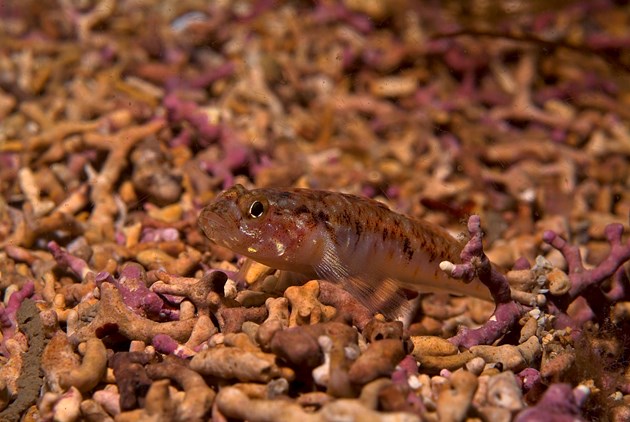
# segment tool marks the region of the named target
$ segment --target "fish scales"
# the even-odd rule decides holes
[[[274,268],[338,282],[374,311],[394,312],[404,301],[403,289],[421,292],[445,292],[492,300],[488,288],[477,280],[467,283],[449,277],[438,267],[441,261],[458,262],[462,244],[441,227],[422,220],[410,218],[393,211],[378,201],[354,195],[329,191],[293,188],[284,189],[268,188],[248,190],[239,184],[221,193],[199,216],[199,225],[209,239],[238,253]]]

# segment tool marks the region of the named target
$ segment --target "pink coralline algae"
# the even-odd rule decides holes
[[[115,285],[125,304],[142,316],[158,317],[164,306],[164,301],[154,292],[148,288],[147,283],[145,270],[141,265],[133,263],[127,263],[121,268],[117,278],[112,277],[109,273],[99,273],[96,277],[97,286],[103,282],[109,282]]]
[[[463,346],[467,348],[477,344],[488,344],[507,333],[524,313],[523,306],[512,300],[509,283],[503,274],[494,268],[483,251],[482,240],[482,233],[478,216],[473,216],[469,219],[468,228],[471,238],[462,252],[462,257],[463,264],[443,267],[452,277],[463,279],[463,281],[470,280],[474,277],[478,277],[489,288],[496,306],[493,316],[480,328],[473,330],[462,329],[455,337],[450,339],[454,344]]]
[[[34,291],[34,282],[26,282],[19,291],[13,293],[9,299],[8,304],[0,308],[0,324],[2,328],[3,342],[3,348],[5,340],[12,338],[16,331],[17,325],[17,321],[16,316],[19,308],[25,299],[33,295]]]
[[[536,405],[531,408],[521,411],[514,420],[516,422],[531,422],[543,420],[553,422],[562,422],[585,421],[580,415],[580,407],[587,396],[583,388],[572,389],[568,384],[557,383],[550,386],[541,399]]]
[[[26,0],[3,3],[0,13],[0,420],[14,421],[304,421],[357,420],[382,421],[630,421],[630,239],[630,86],[628,82],[630,9],[622,1],[562,2],[429,2],[394,0],[287,1],[283,0],[217,1],[178,0],[167,7],[156,1],[42,2]],[[384,204],[396,212],[440,226],[458,240],[464,250],[439,266],[458,283],[481,282],[493,293],[489,300],[403,289],[406,314],[398,320],[365,305],[342,285],[304,271],[305,277],[258,264],[206,238],[197,223],[200,211],[235,183],[249,189],[295,187],[362,195]],[[364,277],[376,280],[392,273],[386,233],[365,246]],[[338,254],[328,244],[312,252],[339,268],[360,253]],[[271,226],[272,251],[289,256]],[[369,232],[368,226],[352,225],[347,230]]]

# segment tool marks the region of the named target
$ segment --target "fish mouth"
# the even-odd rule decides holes
[[[217,207],[217,204],[211,204],[203,209],[198,219],[198,224],[206,236],[212,241],[219,244],[222,244],[221,239],[225,238],[229,236],[229,232],[236,229],[231,213],[223,207]]]

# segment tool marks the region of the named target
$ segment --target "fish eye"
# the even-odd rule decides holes
[[[251,203],[249,210],[249,216],[253,218],[258,218],[262,216],[265,210],[265,208],[262,202],[261,202],[257,200]]]

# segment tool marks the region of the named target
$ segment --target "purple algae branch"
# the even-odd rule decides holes
[[[518,322],[521,316],[530,309],[512,300],[510,286],[506,276],[494,267],[484,252],[482,242],[483,233],[481,228],[479,215],[472,215],[468,221],[468,228],[470,239],[461,252],[462,264],[454,264],[448,261],[444,261],[440,264],[440,268],[455,279],[460,279],[464,282],[471,282],[476,276],[488,288],[496,305],[495,311],[486,323],[476,329],[464,328],[448,340],[458,347],[469,348],[476,345],[485,344],[490,344],[510,331]]]
[[[496,306],[494,313],[487,322],[477,329],[464,328],[449,340],[455,345],[467,348],[481,344],[491,344],[515,327],[520,317],[532,308],[521,304],[512,298],[512,293],[507,277],[495,268],[484,253],[482,242],[483,233],[481,229],[479,215],[472,215],[468,222],[469,240],[461,252],[461,265],[445,261],[440,264],[440,268],[452,277],[469,283],[476,276],[489,289]],[[626,296],[629,290],[627,277],[622,276],[623,266],[630,258],[630,239],[624,244],[622,240],[623,228],[622,224],[609,224],[604,231],[611,248],[609,254],[600,264],[591,269],[585,269],[578,247],[569,244],[553,231],[546,231],[543,236],[543,240],[561,253],[566,260],[571,287],[567,293],[557,296],[546,294],[546,304],[549,312],[564,317],[559,320],[569,324],[572,323],[564,313],[569,305],[591,287],[598,287],[612,276],[611,288],[600,295],[584,295],[587,302],[594,307],[599,304],[593,303],[598,298],[604,300],[604,305],[610,305]]]
[[[2,333],[2,343],[0,347],[0,354],[2,354],[5,348],[4,345],[5,341],[13,337],[17,328],[18,323],[17,316],[19,308],[26,299],[31,297],[35,292],[33,281],[28,281],[20,289],[11,295],[6,306],[0,305],[0,329]]]
[[[623,225],[616,223],[606,225],[605,234],[611,248],[607,257],[594,268],[588,270],[584,267],[582,258],[578,247],[567,243],[567,241],[552,231],[546,231],[543,235],[543,240],[562,254],[566,261],[571,288],[556,304],[563,310],[589,287],[599,285],[610,277],[615,276],[613,280],[613,287],[606,296],[609,302],[617,301],[628,293],[628,283],[616,274],[630,258],[630,240],[622,244]],[[589,294],[584,298],[589,301]]]

